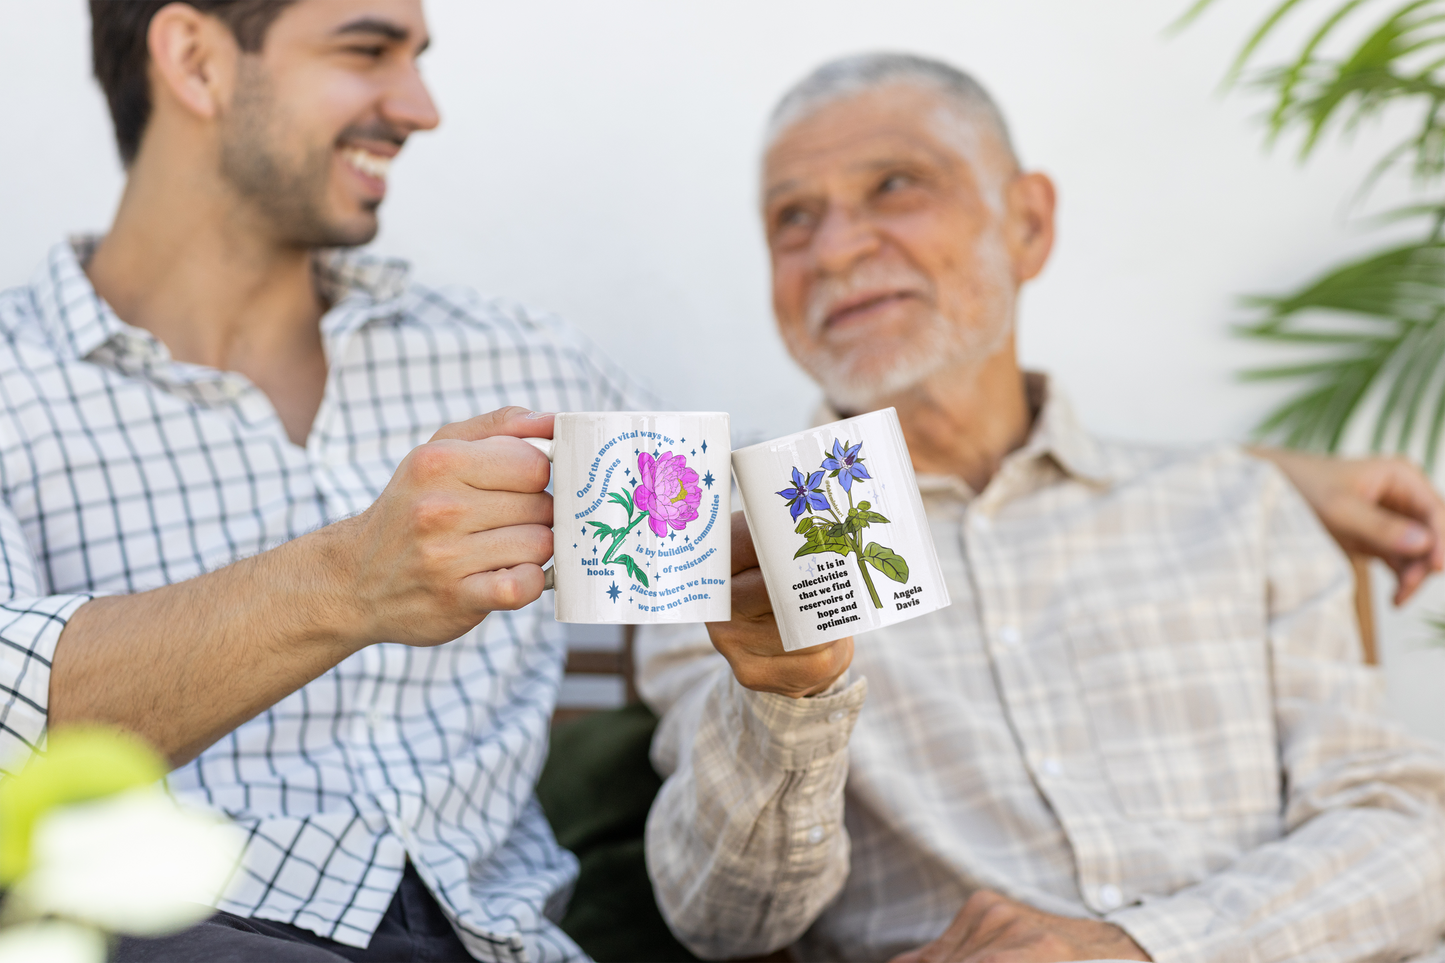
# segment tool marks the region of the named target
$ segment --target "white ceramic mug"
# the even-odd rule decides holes
[[[950,605],[909,456],[894,409],[887,408],[732,452],[732,466],[785,650],[792,651],[901,622]]]
[[[553,440],[526,438],[553,462],[554,520],[554,561],[547,587],[555,587],[556,619],[562,622],[639,624],[643,623],[725,621],[731,619],[731,573],[729,417],[725,412],[566,412],[557,414]]]

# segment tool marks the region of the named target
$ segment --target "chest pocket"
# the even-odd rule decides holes
[[[1132,816],[1204,820],[1221,816],[1278,812],[1281,805],[1281,780],[1271,694],[1264,609],[1243,599],[1202,598],[1138,603],[1107,611],[1080,610],[1071,614],[1066,631],[1095,745],[1123,809]]]

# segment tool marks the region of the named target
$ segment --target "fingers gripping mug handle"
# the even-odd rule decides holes
[[[539,450],[549,461],[553,461],[555,445],[552,439],[532,437],[528,437],[520,439]],[[555,574],[553,565],[544,569],[544,590],[555,590]]]

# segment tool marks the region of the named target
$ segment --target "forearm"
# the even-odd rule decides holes
[[[197,578],[135,595],[99,597],[77,608],[59,638],[51,670],[48,721],[50,729],[86,721],[119,725],[147,739],[177,766],[188,761],[236,727],[331,668],[364,644],[339,585],[338,569],[344,564],[337,546],[354,520],[348,520]]]
[[[654,755],[678,760],[649,814],[646,835],[648,865],[664,916],[686,946],[707,959],[765,954],[794,942],[838,892],[847,876],[849,845],[843,822],[843,791],[847,773],[847,740],[866,691],[864,682],[819,697],[798,699],[743,690],[726,670],[670,711],[659,730]]]
[[[1364,960],[1409,958],[1436,944],[1445,922],[1445,828],[1438,813],[1409,814],[1385,809],[1361,808],[1338,811],[1316,818],[1285,839],[1253,850],[1226,870],[1182,891],[1113,914],[1107,919],[1120,926],[1160,963],[1272,963],[1298,959],[1347,963]]]

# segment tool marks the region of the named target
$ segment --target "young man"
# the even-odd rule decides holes
[[[575,876],[575,860],[557,846],[533,796],[565,652],[539,598],[551,547],[547,460],[515,436],[551,435],[550,410],[649,406],[623,378],[559,323],[468,292],[440,292],[410,282],[405,264],[332,252],[373,238],[389,165],[411,134],[437,126],[438,114],[416,68],[428,35],[419,0],[199,0],[195,3],[94,0],[94,67],[111,107],[128,182],[109,234],[57,244],[29,286],[0,295],[0,488],[5,621],[0,622],[0,752],[13,768],[51,727],[96,720],[134,730],[170,756],[176,795],[224,811],[249,833],[242,867],[216,921],[169,940],[123,943],[121,959],[575,959],[583,954],[554,924]]]
[[[1084,430],[1044,376],[1020,372],[1014,348],[1018,290],[1044,268],[1054,240],[1054,187],[1045,175],[1021,171],[999,110],[976,82],[943,63],[886,53],[825,64],[784,97],[771,126],[761,193],[779,331],[794,357],[817,379],[835,412],[895,406],[916,468],[952,606],[857,638],[785,654],[745,529],[735,528],[733,620],[639,639],[640,691],[664,716],[652,749],[659,771],[670,774],[647,820],[647,857],[662,910],[681,941],[707,959],[760,955],[794,943],[801,959],[1034,962],[1112,959],[1216,963],[1401,959],[1434,946],[1445,927],[1445,757],[1380,715],[1378,673],[1361,664],[1349,566],[1298,495],[1272,466],[1228,447],[1183,452],[1099,441]]]

